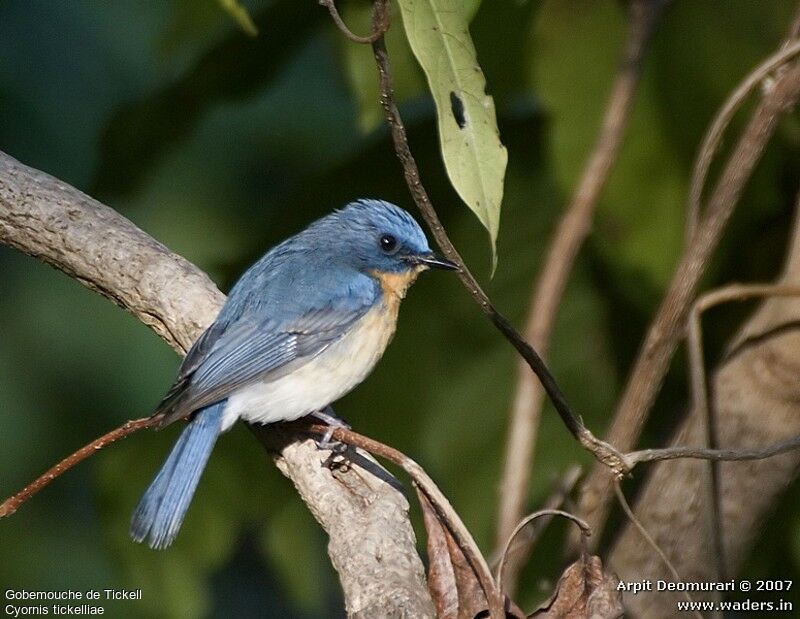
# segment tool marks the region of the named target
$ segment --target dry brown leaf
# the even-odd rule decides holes
[[[417,488],[428,539],[427,548],[429,561],[428,576],[428,586],[436,608],[438,619],[473,619],[485,613],[488,606],[487,600],[476,574],[446,527],[442,524],[438,514],[424,494]]]
[[[623,609],[621,592],[617,590],[619,580],[612,572],[604,572],[601,559],[593,555],[585,555],[564,570],[552,597],[528,617],[540,619],[613,619],[623,616]]]
[[[417,493],[421,507],[427,535],[428,573],[428,587],[436,609],[436,615],[438,619],[457,619],[459,606],[458,592],[454,570],[451,560],[448,542],[448,534],[441,524],[435,511],[425,495],[417,487]]]

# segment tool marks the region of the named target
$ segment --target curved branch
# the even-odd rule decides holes
[[[319,0],[319,4],[327,8],[332,19],[337,27],[344,36],[354,43],[363,44],[372,44],[385,34],[388,29],[390,23],[388,6],[383,2],[375,4],[374,9],[375,13],[378,17],[370,35],[364,36],[358,35],[351,31],[342,18],[337,8],[334,0]]]
[[[523,518],[512,531],[502,550],[501,557],[497,569],[497,586],[502,591],[506,591],[504,584],[504,575],[510,551],[513,543],[515,539],[526,527],[539,518],[548,517],[552,519],[553,516],[561,516],[570,520],[578,526],[583,537],[587,537],[591,536],[591,530],[586,523],[579,518],[570,513],[557,508],[547,508],[537,511]]]
[[[800,52],[800,40],[796,40],[775,52],[751,72],[743,82],[733,91],[715,117],[704,138],[693,168],[687,210],[687,228],[686,239],[690,239],[697,227],[701,212],[701,204],[703,189],[712,160],[721,142],[726,128],[751,91],[771,73],[782,66]]]
[[[215,317],[224,299],[209,278],[190,262],[175,254],[113,210],[72,187],[40,171],[27,167],[0,151],[0,242],[42,259],[121,306],[152,328],[176,350],[184,351]],[[329,553],[340,578],[350,616],[373,616],[377,608],[390,614],[433,617],[433,605],[427,590],[422,563],[417,553],[415,537],[408,518],[408,504],[403,494],[387,482],[356,471],[334,473],[321,465],[325,456],[311,439],[298,442],[293,438],[276,445],[278,468],[293,481],[310,510],[330,535]],[[259,435],[274,435],[271,429],[259,428]]]

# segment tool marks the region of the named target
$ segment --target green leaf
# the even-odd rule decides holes
[[[477,61],[476,52],[467,28],[467,21],[462,0],[399,0],[406,32],[412,51],[425,72],[436,105],[441,149],[449,179],[461,198],[476,215],[489,233],[491,241],[493,271],[497,261],[496,247],[505,172],[507,161],[507,151],[500,141],[493,98],[487,93],[486,81]]]
[[[166,152],[187,140],[213,110],[218,110],[221,105],[251,97],[255,100],[281,76],[296,56],[297,50],[307,43],[318,25],[330,18],[314,4],[292,0],[274,0],[256,14],[255,23],[269,35],[261,37],[255,43],[245,39],[237,32],[230,34],[195,56],[186,70],[173,80],[168,81],[138,100],[119,104],[109,111],[109,118],[101,134],[97,168],[91,192],[105,196],[129,194],[140,187],[148,173],[152,172]]]
[[[471,22],[481,5],[481,0],[462,0],[464,11],[465,16],[468,22]]]
[[[248,12],[246,8],[241,5],[237,0],[218,0],[220,5],[237,23],[244,32],[250,36],[254,37],[258,35],[258,30],[254,22]]]
[[[375,60],[370,46],[355,44],[337,33],[337,39],[342,57],[345,77],[358,108],[358,124],[361,131],[366,134],[381,126],[384,120],[384,112],[379,102],[380,98],[376,74]],[[401,26],[402,14],[396,10],[396,2],[392,2],[392,26],[385,35],[385,42],[392,66],[394,93],[395,101],[399,104],[412,99],[425,92],[425,80]],[[341,11],[345,23],[356,33],[367,33],[371,31],[372,2],[351,2],[342,6]],[[467,18],[471,21],[480,6],[480,0],[462,0]]]

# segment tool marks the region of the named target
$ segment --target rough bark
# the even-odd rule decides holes
[[[215,317],[225,298],[206,275],[195,266],[166,248],[112,209],[46,173],[29,168],[0,151],[0,242],[43,260],[128,310],[177,350],[183,353]],[[386,473],[365,455],[365,465],[373,471],[357,466],[333,472],[322,465],[327,453],[319,451],[312,440],[288,441],[282,436],[275,459],[279,469],[293,481],[303,499],[330,537],[329,554],[340,579],[350,617],[432,617],[434,613],[412,527],[408,520],[408,501]],[[269,442],[276,440],[269,429],[257,428],[257,434]]]
[[[729,345],[727,353],[710,378],[710,404],[716,415],[718,443],[720,448],[763,447],[800,434],[800,331],[796,328],[800,315],[800,298],[770,298],[761,303]],[[714,547],[707,524],[709,506],[706,483],[708,462],[694,460],[675,460],[655,464],[637,501],[636,514],[673,563],[682,579],[688,582],[717,580]],[[800,452],[793,452],[763,460],[720,463],[720,488],[725,572],[729,578],[736,574],[753,548],[767,518],[790,483],[795,479],[800,463]],[[662,579],[673,580],[661,561],[632,526],[626,526],[610,553],[608,562],[623,580]],[[626,605],[636,616],[660,618],[677,614],[675,604],[683,595],[664,592],[644,593],[627,596]],[[784,271],[778,282],[787,285],[800,285],[800,226],[796,224]],[[693,409],[672,440],[672,445],[703,445],[703,423]],[[712,599],[708,594],[699,594],[696,599]]]

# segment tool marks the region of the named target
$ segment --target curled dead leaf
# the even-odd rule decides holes
[[[552,597],[528,617],[540,619],[613,619],[623,616],[622,595],[617,589],[620,580],[613,573],[604,571],[601,559],[594,555],[585,555],[566,568],[558,582]]]

